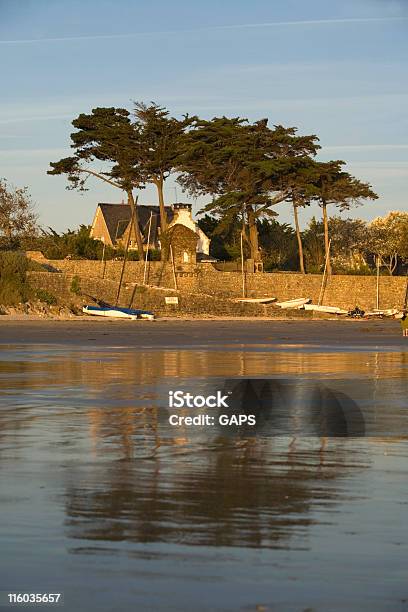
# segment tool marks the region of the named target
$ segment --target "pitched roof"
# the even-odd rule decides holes
[[[98,205],[103,215],[112,243],[114,243],[117,239],[122,237],[129,224],[131,217],[131,210],[130,205],[126,204],[98,203]],[[150,239],[153,244],[157,241],[158,229],[160,226],[160,210],[158,205],[140,205],[137,207],[139,219],[139,225],[143,236],[147,239],[148,228],[151,214],[153,212]],[[165,207],[169,222],[173,218],[174,214],[170,206]]]

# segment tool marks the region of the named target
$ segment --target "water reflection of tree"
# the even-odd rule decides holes
[[[219,441],[207,448],[194,448],[182,455],[175,455],[169,450],[153,460],[138,459],[112,462],[106,471],[87,474],[67,487],[66,508],[68,533],[71,538],[105,541],[152,542],[169,542],[221,546],[274,547],[285,546],[290,536],[303,533],[312,521],[311,510],[319,504],[332,503],[339,499],[339,478],[362,466],[354,453],[343,444],[333,443],[332,449],[326,451],[326,460],[322,461],[318,440],[293,454],[289,449],[289,440],[276,440]],[[354,458],[350,464],[350,451]]]
[[[15,362],[0,362],[0,401],[6,408],[1,414],[1,430],[15,449],[20,444],[26,448],[39,438],[22,437],[17,443],[9,436],[23,427],[26,432],[37,419],[44,419],[53,440],[76,445],[78,436],[92,444],[95,457],[80,455],[78,473],[70,466],[66,494],[67,527],[71,537],[94,540],[142,542],[166,541],[214,545],[281,546],[293,535],[304,532],[312,520],[312,511],[317,505],[338,501],[341,495],[341,478],[360,466],[358,454],[345,452],[349,443],[332,442],[322,451],[318,439],[313,448],[304,448],[300,445],[280,444],[275,440],[219,441],[192,443],[186,434],[172,440],[161,440],[157,426],[157,410],[152,409],[151,385],[159,378],[177,376],[213,376],[291,374],[324,372],[341,376],[342,372],[373,372],[360,355],[346,354],[287,354],[168,350],[130,353],[84,353],[60,354],[43,361],[31,358]],[[379,357],[381,377],[394,377],[406,363],[404,354],[384,354]],[[60,448],[55,462],[67,457]],[[87,453],[86,443],[81,452]]]

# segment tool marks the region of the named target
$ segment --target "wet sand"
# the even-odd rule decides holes
[[[57,344],[111,347],[178,347],[229,346],[247,344],[277,347],[298,345],[315,347],[319,346],[328,349],[344,348],[359,350],[366,348],[384,350],[408,350],[408,339],[402,337],[399,321],[392,320],[369,321],[349,320],[323,320],[325,321],[223,319],[205,320],[171,320],[161,319],[154,322],[144,321],[110,321],[95,319],[53,320],[42,320],[28,319],[18,320],[2,317],[0,321],[0,344]]]
[[[405,566],[408,548],[406,517],[408,498],[406,483],[408,414],[406,407],[407,343],[396,321],[159,320],[155,322],[100,321],[91,319],[57,320],[22,320],[0,317],[0,501],[2,509],[0,571],[3,589],[36,592],[64,592],[64,610],[71,612],[142,610],[146,612],[256,612],[298,612],[302,610],[341,612],[405,610],[408,594]],[[262,432],[251,438],[221,435],[218,431],[167,430],[160,392],[183,380],[191,383],[195,394],[204,392],[211,377],[264,377],[288,381],[297,390],[293,405],[315,381],[349,390],[359,407],[376,415],[376,425],[385,434],[379,439],[369,436],[352,438],[274,437]]]

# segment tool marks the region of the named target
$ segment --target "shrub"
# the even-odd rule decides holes
[[[81,294],[80,277],[76,275],[72,278],[72,280],[70,290],[73,293],[77,295]]]
[[[82,314],[82,312],[81,308],[78,308],[74,303],[70,303],[69,308],[72,314],[77,315]]]
[[[36,291],[36,297],[49,305],[56,305],[57,303],[57,299],[55,295],[43,289],[40,289]]]
[[[0,253],[0,303],[4,305],[15,305],[19,303],[27,301],[31,296],[32,292],[26,280],[26,273],[29,268],[28,259],[20,252],[4,251]]]

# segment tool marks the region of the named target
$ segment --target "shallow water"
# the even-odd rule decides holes
[[[408,489],[407,484],[408,433],[407,392],[408,354],[403,352],[309,350],[301,345],[268,351],[265,346],[207,349],[95,349],[84,352],[78,346],[0,346],[0,484],[1,520],[0,591],[64,592],[65,610],[141,610],[145,611],[184,610],[274,610],[407,610],[408,584],[406,577]],[[209,378],[222,379],[233,377],[269,377],[288,380],[301,389],[311,381],[347,388],[369,417],[366,437],[324,439],[311,436],[225,436],[202,431],[198,436],[186,427],[173,431],[163,428],[160,389],[188,381],[200,392]]]

